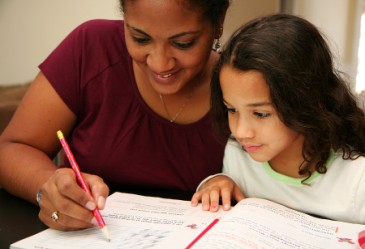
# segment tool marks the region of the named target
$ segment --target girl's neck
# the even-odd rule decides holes
[[[307,165],[305,161],[302,154],[302,150],[304,141],[304,136],[299,135],[292,145],[284,151],[270,160],[269,163],[272,169],[277,172],[284,175],[291,177],[298,178],[302,178],[307,176],[305,175],[299,174],[300,169],[302,169]],[[314,172],[315,168],[314,165],[310,165],[309,170],[310,172]]]

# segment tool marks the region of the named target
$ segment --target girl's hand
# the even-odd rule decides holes
[[[88,195],[77,183],[76,176],[72,169],[68,168],[61,168],[56,170],[46,183],[44,183],[41,189],[41,198],[39,202],[40,210],[39,217],[42,222],[51,228],[62,230],[76,230],[91,227],[97,225],[97,223],[91,211],[96,208],[103,209],[105,205],[105,200],[109,193],[109,189],[100,177],[93,175],[82,173],[85,180],[89,186],[92,196]],[[58,219],[53,220],[51,217],[54,212],[57,212]]]
[[[205,211],[217,212],[219,208],[219,200],[221,196],[222,202],[223,210],[229,210],[231,207],[231,199],[234,198],[237,202],[245,198],[242,192],[232,179],[226,176],[219,175],[219,176],[214,177],[206,182],[193,196],[191,200],[192,206],[197,206],[200,200],[202,203],[202,209]]]

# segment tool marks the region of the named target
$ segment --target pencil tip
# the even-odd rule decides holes
[[[102,231],[109,242],[111,241],[110,238],[108,230],[106,226],[105,225],[102,229]]]

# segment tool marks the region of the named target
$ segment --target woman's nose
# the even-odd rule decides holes
[[[146,61],[147,64],[151,69],[153,71],[156,73],[160,73],[167,72],[173,69],[175,65],[175,59],[172,53],[166,48],[162,46],[155,46],[150,52],[147,56]]]

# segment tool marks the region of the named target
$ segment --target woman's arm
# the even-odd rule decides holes
[[[52,159],[61,148],[55,132],[60,128],[65,134],[69,133],[75,123],[76,117],[68,108],[55,91],[43,74],[40,72],[31,85],[23,98],[12,119],[0,137],[0,185],[13,194],[32,202],[35,203],[35,195],[40,187],[54,172],[58,168],[52,163]]]
[[[78,185],[73,171],[68,168],[59,169],[51,160],[61,148],[61,146],[56,134],[57,130],[62,130],[66,137],[71,131],[76,121],[76,117],[59,96],[43,74],[39,73],[30,86],[9,124],[0,137],[0,185],[11,193],[36,204],[36,194],[41,188],[42,194],[39,217],[48,226],[62,230],[72,230],[92,226],[94,221],[91,211],[97,206],[101,209],[104,207],[105,199],[110,191],[101,178],[84,173],[85,178],[89,185],[94,198],[86,194]],[[50,217],[54,211],[59,211],[59,222],[54,222]]]

